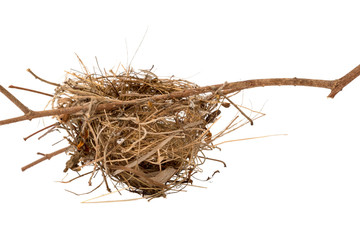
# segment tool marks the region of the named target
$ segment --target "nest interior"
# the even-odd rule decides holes
[[[83,72],[69,72],[65,82],[56,88],[52,104],[53,109],[80,106],[88,106],[86,111],[58,116],[59,128],[66,131],[70,147],[68,151],[70,158],[66,163],[65,172],[69,170],[79,171],[88,166],[91,167],[91,178],[100,171],[109,192],[109,181],[124,185],[129,190],[150,198],[164,196],[171,191],[179,191],[185,186],[192,183],[192,176],[198,172],[205,159],[204,151],[214,149],[212,142],[215,138],[211,133],[209,127],[219,115],[221,106],[229,106],[224,101],[224,97],[216,93],[198,95],[173,99],[161,100],[145,100],[155,95],[161,95],[198,87],[196,84],[180,79],[160,78],[149,70],[141,70],[137,72],[130,69],[118,74],[112,71],[99,74],[88,72],[86,68]],[[137,104],[122,105],[110,110],[95,110],[99,104],[134,100],[145,99]]]

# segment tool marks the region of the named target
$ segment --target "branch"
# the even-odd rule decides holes
[[[54,152],[49,154],[45,154],[44,157],[41,158],[21,168],[22,171],[24,171],[33,166],[38,165],[36,164],[40,163],[45,160],[49,159],[49,160],[53,157],[57,155],[66,151],[69,147],[70,146],[63,148],[58,150]]]
[[[0,92],[2,93],[11,101],[22,111],[23,111],[25,115],[32,112],[31,111],[29,108],[28,108],[23,104],[14,96],[9,92],[2,86],[0,84]]]
[[[24,141],[26,141],[26,140],[40,132],[45,130],[51,127],[53,127],[59,125],[59,123],[55,123],[51,125],[50,125],[39,130],[26,137],[24,137]]]
[[[330,98],[334,98],[336,95],[338,93],[347,85],[356,78],[360,75],[360,65],[358,65],[358,66],[341,78],[335,81],[334,87],[332,88],[331,93],[327,96]]]
[[[173,92],[168,94],[163,94],[145,98],[127,101],[123,101],[113,100],[112,102],[100,104],[96,107],[96,111],[111,110],[123,105],[134,105],[149,101],[165,100],[192,96],[215,91],[221,89],[221,94],[227,94],[251,88],[269,86],[287,86],[291,85],[296,86],[306,86],[330,89],[331,91],[328,97],[332,98],[348,84],[353,80],[360,75],[360,65],[359,65],[340,79],[332,80],[324,80],[300,78],[280,78],[260,79],[241,81],[231,83],[219,84],[180,91]],[[73,107],[49,110],[41,111],[32,111],[28,114],[22,116],[0,121],[0,125],[4,125],[7,124],[35,118],[65,114],[71,114],[88,110],[88,106],[76,106],[78,107]]]
[[[21,90],[23,90],[36,93],[44,95],[51,97],[54,97],[54,95],[53,95],[39,91],[34,90],[21,87],[10,85],[9,88],[13,88]]]
[[[35,118],[58,115],[65,114],[72,114],[78,112],[82,110],[87,110],[88,108],[88,106],[76,106],[78,107],[63,108],[50,110],[38,111],[32,111],[28,114],[21,116],[8,119],[0,121],[0,125],[4,125],[21,121],[27,120],[31,120]],[[114,107],[110,108],[113,109]]]
[[[48,84],[56,86],[60,86],[60,84],[54,83],[43,79],[39,77],[30,70],[32,69],[27,69],[27,71],[37,79]]]

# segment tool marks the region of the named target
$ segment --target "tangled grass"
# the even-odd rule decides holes
[[[81,111],[75,114],[63,114],[58,117],[59,124],[57,128],[65,130],[70,146],[67,151],[72,157],[66,162],[65,173],[69,170],[80,171],[87,166],[91,166],[93,170],[80,176],[91,174],[90,180],[100,172],[103,178],[103,183],[110,192],[110,181],[116,186],[120,184],[125,186],[129,191],[138,193],[147,198],[152,198],[164,196],[170,192],[177,192],[193,182],[193,175],[200,171],[200,166],[208,159],[204,151],[215,149],[212,141],[241,126],[234,119],[224,130],[213,136],[210,128],[220,113],[219,107],[229,107],[230,103],[226,101],[227,97],[215,91],[209,94],[203,94],[186,97],[153,101],[142,101],[138,104],[119,106],[111,110],[95,111],[96,107],[100,104],[143,99],[153,96],[167,94],[184,90],[199,88],[196,84],[181,79],[159,78],[150,70],[143,70],[136,72],[130,69],[118,74],[113,72],[89,73],[85,67],[83,72],[69,72],[65,82],[56,88],[52,103],[52,108],[57,109],[81,106],[88,106],[86,111]]]

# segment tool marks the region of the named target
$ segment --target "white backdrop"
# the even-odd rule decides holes
[[[62,179],[66,156],[62,155],[45,162],[23,173],[19,168],[38,158],[37,151],[47,153],[59,148],[50,146],[60,138],[55,134],[40,141],[35,138],[24,142],[22,138],[52,122],[52,118],[17,123],[0,127],[1,167],[0,181],[1,191],[0,205],[1,239],[76,239],[108,239],[237,239],[360,239],[360,156],[358,148],[360,130],[358,114],[360,79],[356,79],[333,99],[327,99],[328,90],[302,87],[272,87],[247,90],[232,100],[264,112],[266,116],[256,121],[254,126],[246,126],[225,139],[247,138],[275,134],[289,134],[284,136],[236,142],[224,145],[221,152],[216,152],[211,155],[226,161],[228,167],[210,164],[221,171],[209,182],[199,182],[208,189],[188,188],[189,192],[170,195],[165,199],[104,204],[81,204],[88,196],[76,196],[63,189],[77,190],[83,192],[89,190],[84,182],[83,189],[55,182]],[[269,77],[298,77],[328,79],[339,78],[360,63],[358,1],[178,1],[1,1],[0,6],[0,67],[1,71],[0,84],[7,87],[11,84],[52,93],[52,87],[37,81],[25,71],[30,68],[41,77],[60,83],[65,78],[64,70],[80,68],[74,53],[78,54],[90,68],[96,65],[95,56],[99,59],[100,65],[108,69],[130,61],[147,30],[145,38],[132,63],[133,68],[147,69],[154,65],[155,73],[161,76],[175,76],[188,79],[202,86],[217,83]],[[39,95],[11,89],[12,93],[33,110],[44,109],[48,98]],[[0,94],[0,119],[18,116],[23,113]],[[224,119],[233,114],[224,110]],[[98,195],[106,190],[100,189]]]

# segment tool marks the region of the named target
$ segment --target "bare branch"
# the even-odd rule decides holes
[[[358,66],[341,78],[335,81],[335,83],[331,91],[331,93],[327,96],[330,98],[334,98],[338,92],[340,92],[343,88],[360,75],[360,65],[358,65]]]
[[[27,71],[37,79],[48,84],[56,86],[60,86],[60,84],[54,83],[43,79],[39,77],[30,70],[32,69],[27,69]]]
[[[49,154],[45,154],[44,157],[41,158],[21,168],[22,171],[24,171],[33,166],[38,165],[36,164],[40,163],[45,160],[49,159],[49,160],[53,157],[57,155],[66,151],[69,147],[70,146],[63,148],[58,150],[54,152]]]
[[[230,102],[228,103],[230,103],[244,116],[250,123],[252,125],[254,124],[252,119],[245,114],[231,99],[226,96],[224,96],[226,100]]]
[[[341,78],[336,80],[324,80],[300,78],[280,78],[260,79],[241,81],[224,84],[219,84],[174,92],[167,94],[156,95],[151,97],[147,97],[140,99],[125,101],[112,100],[112,102],[100,104],[96,107],[95,111],[111,110],[123,105],[133,105],[149,101],[165,100],[169,99],[186,97],[215,91],[221,88],[221,94],[225,95],[231,93],[246,89],[258,87],[271,86],[306,86],[330,89],[331,93],[328,97],[332,98],[348,84],[353,80],[360,75],[360,65]],[[0,121],[0,125],[3,125],[25,120],[30,120],[34,118],[64,114],[72,114],[81,111],[86,111],[89,106],[76,106],[78,107],[73,107],[49,110],[41,111],[32,111],[26,115]]]
[[[24,141],[26,141],[26,140],[40,132],[49,128],[52,127],[59,125],[59,123],[55,123],[51,125],[50,125],[39,130],[24,138]]]
[[[54,95],[38,91],[30,89],[20,87],[11,85],[10,84],[9,88],[13,88],[21,90],[23,90],[36,93],[44,95],[51,97],[54,97]]]
[[[14,96],[9,92],[2,86],[0,84],[0,92],[2,93],[11,101],[22,111],[26,114],[30,113],[32,111],[28,108],[23,104]]]

